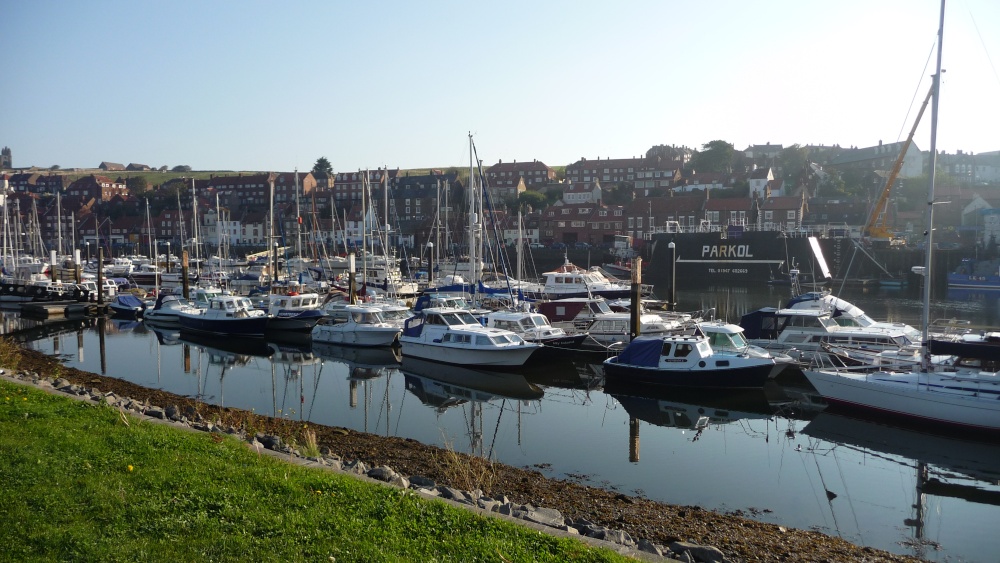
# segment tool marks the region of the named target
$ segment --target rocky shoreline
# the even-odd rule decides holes
[[[918,559],[860,546],[825,534],[754,521],[737,514],[724,514],[691,506],[676,506],[543,476],[539,471],[489,462],[408,439],[379,436],[341,428],[312,425],[258,415],[248,411],[214,406],[185,397],[63,366],[56,359],[36,351],[24,349],[17,379],[55,388],[157,418],[183,422],[198,430],[234,433],[259,447],[290,455],[297,453],[294,444],[305,444],[304,426],[314,434],[322,455],[314,462],[402,486],[421,489],[426,493],[567,532],[605,540],[650,557],[660,556],[689,561],[914,561]]]

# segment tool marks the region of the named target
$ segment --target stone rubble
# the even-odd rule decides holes
[[[361,460],[345,461],[324,447],[320,452],[321,457],[307,459],[321,466],[354,475],[360,475],[403,489],[413,490],[430,497],[437,497],[486,511],[538,524],[573,535],[578,535],[612,543],[642,554],[673,560],[703,563],[722,563],[728,560],[719,548],[675,540],[668,546],[656,544],[644,539],[635,540],[626,532],[603,527],[583,519],[573,520],[564,518],[558,510],[512,503],[506,497],[495,499],[484,496],[482,491],[464,491],[446,486],[439,486],[431,479],[418,475],[406,477],[385,466],[370,468]],[[53,389],[71,395],[88,396],[91,401],[138,415],[177,423],[199,431],[225,433],[245,441],[255,450],[265,449],[305,459],[300,452],[286,444],[280,436],[258,433],[249,437],[235,427],[224,428],[204,419],[195,412],[182,413],[175,404],[163,407],[141,403],[130,398],[117,397],[112,393],[102,393],[98,388],[87,388],[74,384],[63,378],[54,379],[41,377],[36,373],[18,371],[13,377],[41,388]]]

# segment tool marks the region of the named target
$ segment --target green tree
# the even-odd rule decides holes
[[[313,167],[312,172],[313,176],[317,178],[327,178],[333,175],[333,169],[331,164],[325,156],[318,158]]]
[[[795,144],[783,149],[778,155],[775,163],[781,172],[781,178],[787,181],[795,181],[802,177],[804,172],[809,164],[809,149]]]
[[[170,169],[174,172],[188,172],[192,171],[192,170],[191,166],[187,165],[177,165]]]
[[[145,178],[141,176],[134,176],[126,179],[126,186],[129,193],[134,196],[139,197],[143,195],[149,188],[149,186]]]
[[[539,210],[545,207],[547,203],[546,196],[541,193],[534,191],[525,191],[518,196],[517,205],[522,211],[534,210],[535,211]]]
[[[728,173],[732,171],[736,152],[733,144],[720,140],[714,140],[703,145],[703,150],[695,153],[690,162],[690,167],[696,171],[701,172],[707,172]]]

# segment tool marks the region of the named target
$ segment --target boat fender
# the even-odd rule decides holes
[[[702,360],[701,362],[700,360],[698,366],[704,368],[706,366],[706,362]]]

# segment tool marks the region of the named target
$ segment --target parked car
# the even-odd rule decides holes
[[[534,249],[540,249],[545,248],[545,245],[541,243],[537,242],[533,242],[529,244],[529,248]]]
[[[592,247],[589,243],[580,241],[575,243],[575,248],[578,249],[588,249]]]
[[[551,249],[561,250],[566,248],[566,244],[565,244],[561,242],[556,242],[551,245]]]

